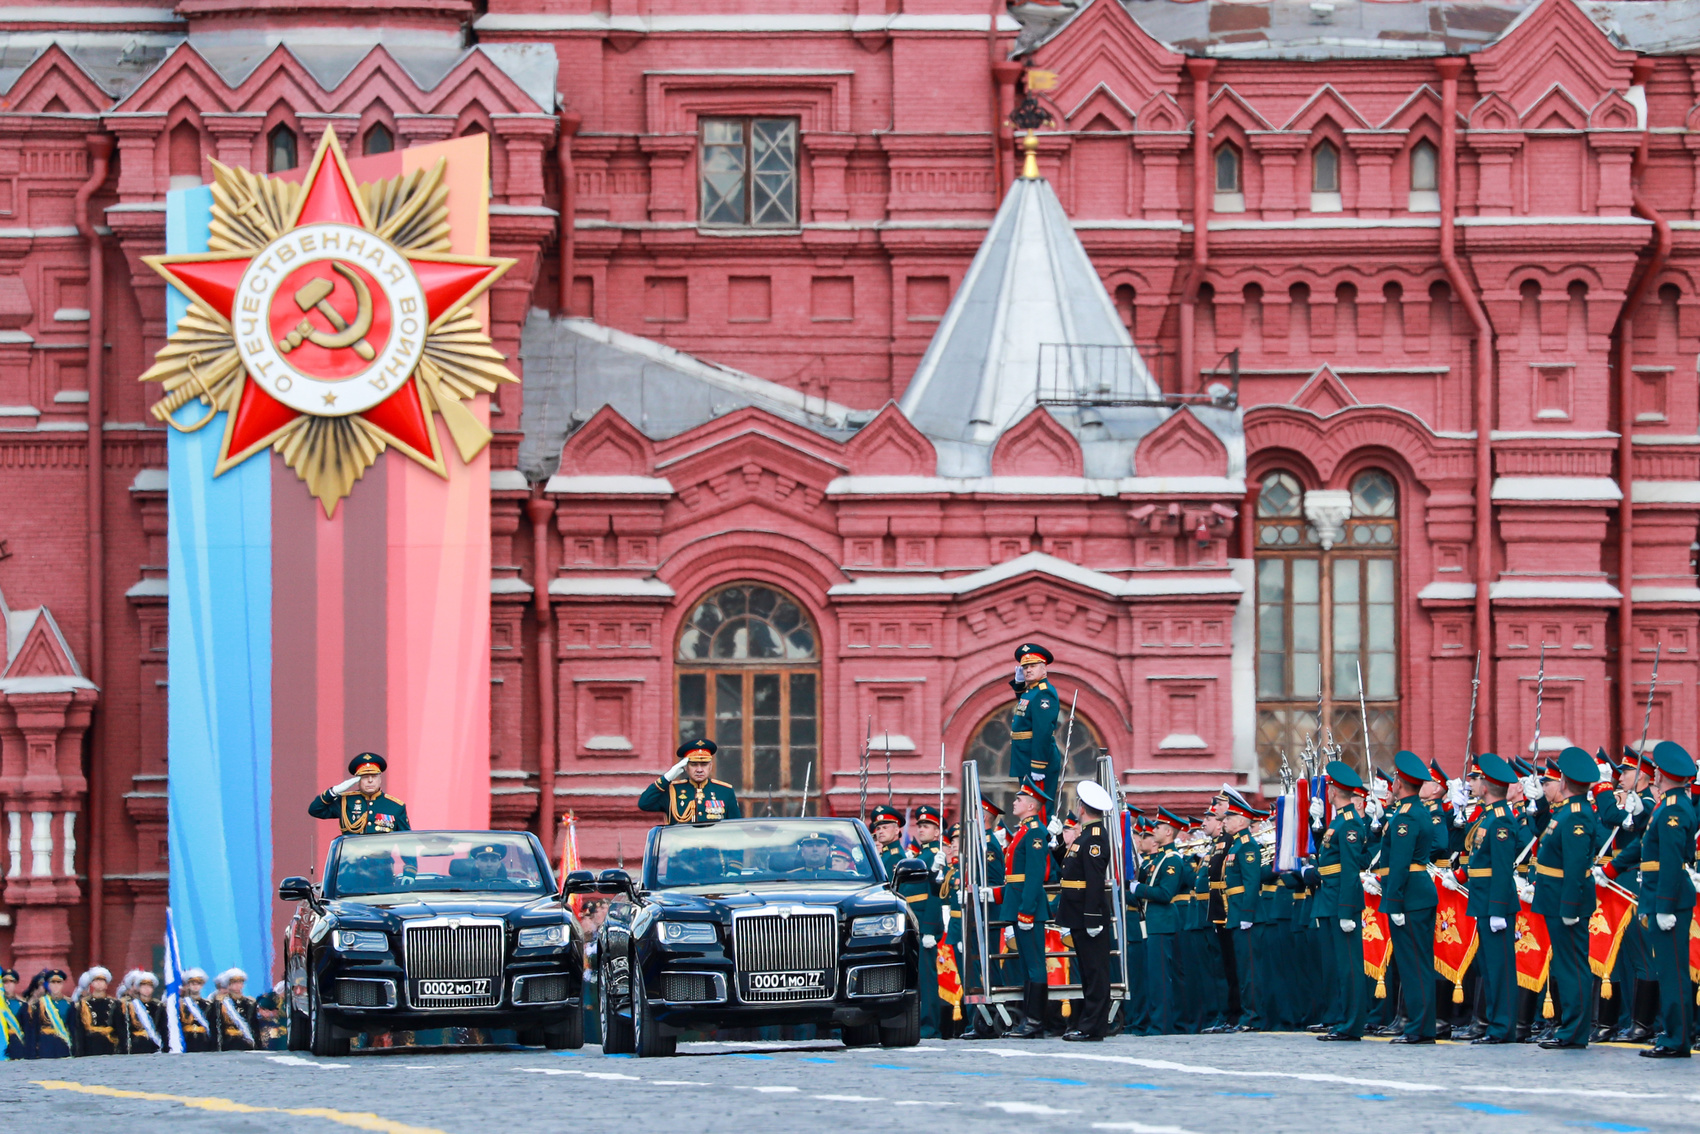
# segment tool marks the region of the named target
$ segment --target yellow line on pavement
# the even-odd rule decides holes
[[[352,1112],[320,1107],[280,1108],[247,1104],[224,1098],[205,1096],[201,1097],[122,1089],[61,1080],[31,1081],[46,1090],[58,1090],[114,1098],[177,1103],[190,1108],[225,1113],[272,1113],[320,1119],[380,1134],[446,1134],[438,1129],[406,1124],[366,1112]]]

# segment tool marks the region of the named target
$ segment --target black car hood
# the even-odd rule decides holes
[[[708,914],[718,920],[729,921],[734,912],[751,910],[763,907],[827,906],[840,908],[845,914],[883,912],[907,905],[884,887],[875,883],[849,881],[845,882],[814,882],[806,886],[780,884],[749,886],[707,886],[680,888],[650,892],[646,897],[660,916],[676,913]]]
[[[485,892],[464,894],[444,893],[377,895],[333,900],[328,903],[328,913],[341,925],[379,923],[394,927],[405,921],[452,916],[500,918],[512,924],[541,921],[536,915],[563,911],[554,896],[525,893],[506,894]]]

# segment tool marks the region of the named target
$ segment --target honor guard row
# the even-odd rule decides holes
[[[4,1035],[3,1060],[46,1059],[158,1053],[167,1050],[171,1030],[165,1002],[155,997],[159,982],[153,973],[133,969],[114,990],[110,970],[98,965],[84,972],[72,990],[67,988],[68,975],[59,969],[41,970],[19,996],[17,972],[0,969],[0,1030]],[[266,1024],[278,1020],[278,992],[274,989],[271,1009],[244,994],[247,975],[237,968],[220,973],[212,998],[200,995],[208,979],[203,970],[184,970],[177,999],[178,1024],[184,1052],[243,1051],[273,1046]]]

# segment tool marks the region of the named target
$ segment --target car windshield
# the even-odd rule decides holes
[[[649,888],[805,881],[874,881],[874,870],[855,825],[849,820],[801,818],[793,819],[728,821],[704,826],[677,825],[663,829],[656,837]]]
[[[328,877],[326,897],[335,898],[419,892],[494,892],[544,894],[550,887],[547,870],[527,837],[509,832],[411,832],[398,834],[345,837],[340,843]]]

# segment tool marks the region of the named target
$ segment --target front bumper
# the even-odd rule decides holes
[[[745,998],[732,961],[721,949],[657,952],[648,957],[643,970],[653,1017],[670,1031],[713,1027],[754,1027],[784,1024],[817,1024],[856,1025],[900,1019],[917,995],[914,962],[903,945],[886,948],[845,951],[839,958],[832,997],[802,1001],[767,1001]],[[666,974],[693,974],[709,976],[716,1000],[671,1001],[662,997]],[[886,992],[863,994],[860,979],[853,979],[856,970],[891,967],[903,966],[902,988]]]
[[[349,1033],[463,1027],[532,1029],[562,1024],[581,1008],[583,997],[582,959],[577,948],[560,950],[547,956],[508,962],[504,969],[500,1002],[486,1007],[429,1008],[412,1005],[405,971],[392,954],[352,955],[320,954],[314,975],[320,994],[320,1005],[332,1025]],[[566,977],[567,998],[548,1002],[516,1001],[516,992],[528,977]],[[378,990],[377,1005],[340,1003],[340,981],[374,982]]]

